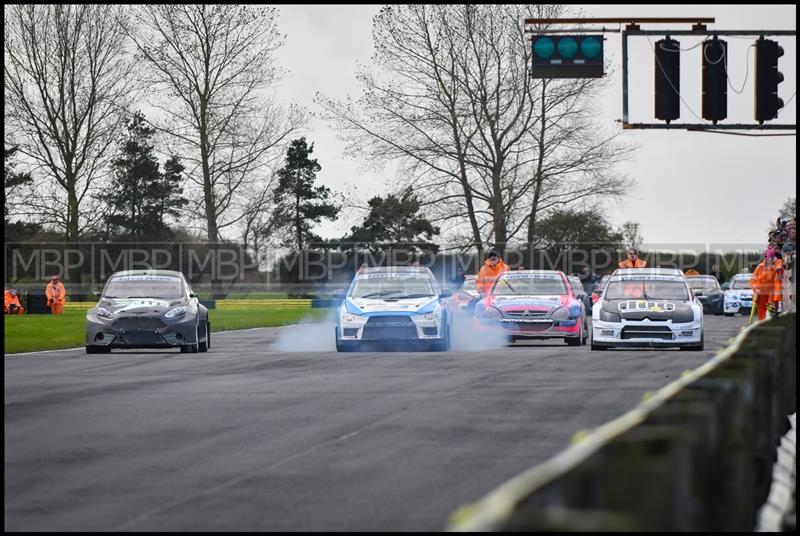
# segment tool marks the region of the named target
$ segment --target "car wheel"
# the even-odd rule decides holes
[[[344,343],[340,342],[338,335],[338,328],[336,328],[334,333],[336,350],[338,352],[356,352],[360,350],[360,346],[359,343]]]
[[[199,351],[202,352],[207,352],[210,347],[210,325],[207,321],[205,324],[205,335],[204,340],[198,343]]]
[[[586,319],[584,319],[584,326],[586,326],[582,342],[582,345],[586,345],[589,338],[589,336],[588,323]]]
[[[85,350],[87,354],[105,354],[110,353],[111,348],[109,347],[90,345],[86,345]]]
[[[441,352],[448,351],[451,346],[450,325],[445,325],[444,333],[445,337],[443,341],[439,341],[431,343],[428,347],[429,351],[437,352]]]
[[[690,346],[686,346],[680,347],[681,350],[688,351],[703,351],[704,349],[704,337],[705,336],[701,335],[701,340],[699,344]]]
[[[196,325],[195,336],[195,341],[196,342],[181,346],[181,353],[199,353],[199,336]]]
[[[567,345],[572,346],[579,346],[583,344],[583,330],[580,330],[579,335],[578,337],[571,337],[565,338],[565,341]]]

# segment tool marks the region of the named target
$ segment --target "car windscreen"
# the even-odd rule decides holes
[[[368,274],[357,277],[348,297],[357,298],[390,298],[395,299],[425,297],[435,295],[432,280],[428,277],[417,274],[405,274],[401,273],[395,274],[384,273],[380,274]]]
[[[614,280],[609,282],[605,291],[604,298],[608,300],[634,298],[638,299],[683,300],[689,300],[686,284],[682,281],[674,280],[622,279],[624,280]]]
[[[692,289],[713,290],[718,290],[718,284],[716,280],[712,278],[686,278],[689,284]]]
[[[547,277],[539,277],[535,276],[523,277],[515,277],[500,277],[492,290],[492,294],[499,295],[562,295],[567,293],[563,279],[557,276]]]
[[[742,290],[743,289],[750,289],[750,279],[732,279],[730,289]]]
[[[180,278],[169,276],[158,276],[136,275],[134,276],[118,276],[109,280],[103,292],[103,298],[117,299],[140,298],[151,298],[172,300],[181,298],[183,294],[183,289]]]
[[[569,280],[572,288],[573,290],[576,294],[580,294],[584,293],[584,290],[580,280],[571,278]]]

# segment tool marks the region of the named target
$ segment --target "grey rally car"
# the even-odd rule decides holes
[[[158,270],[134,270],[114,273],[107,282],[97,305],[86,312],[86,353],[108,353],[113,348],[180,348],[182,352],[206,352],[210,347],[211,326],[207,308],[200,303],[182,273],[176,271]]]

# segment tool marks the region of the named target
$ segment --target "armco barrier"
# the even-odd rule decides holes
[[[587,434],[576,436],[575,444],[550,460],[506,482],[477,503],[460,508],[450,517],[449,531],[753,531],[757,512],[767,497],[778,444],[789,426],[787,417],[796,411],[796,345],[795,312],[744,328],[728,347],[719,351],[711,360],[645,399],[637,408]]]

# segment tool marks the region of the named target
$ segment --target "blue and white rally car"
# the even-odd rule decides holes
[[[723,312],[725,316],[732,316],[737,313],[749,315],[753,304],[753,292],[750,283],[751,274],[747,273],[734,275],[730,282],[730,287],[725,291],[724,296]]]
[[[683,273],[676,269],[650,268],[617,269],[609,279],[601,297],[593,306],[591,350],[602,350],[612,347],[678,347],[684,350],[704,350],[703,306],[693,294]]]
[[[337,351],[358,351],[363,345],[401,347],[413,347],[444,352],[450,348],[452,337],[451,320],[446,307],[442,300],[452,295],[451,290],[441,290],[432,272],[426,267],[368,267],[356,274],[337,312],[335,334]]]

